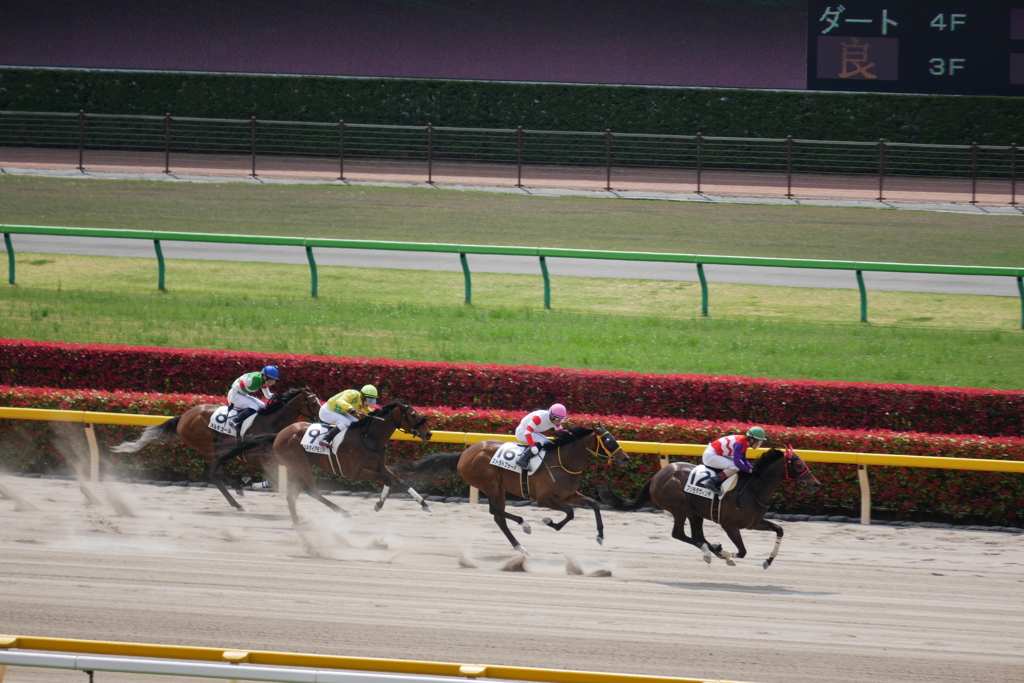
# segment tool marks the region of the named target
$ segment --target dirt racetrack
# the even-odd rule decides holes
[[[540,524],[548,510],[519,508],[532,523],[533,535],[516,534],[532,554],[518,572],[503,570],[515,557],[482,505],[434,502],[429,516],[410,500],[392,498],[378,514],[368,498],[338,495],[330,497],[353,514],[346,520],[305,496],[298,502],[305,529],[292,528],[282,495],[249,491],[245,513],[233,513],[215,489],[0,476],[0,634],[41,636],[662,675],[770,683],[1024,681],[1024,535],[990,531],[783,521],[786,534],[775,564],[765,572],[760,565],[775,540],[768,532],[744,532],[750,554],[735,567],[704,563],[699,552],[670,538],[670,518],[662,514],[605,512],[606,545],[596,545],[593,513],[584,509],[559,533]],[[5,683],[85,681],[82,672],[8,667]],[[96,673],[96,683],[172,680],[159,677]],[[728,542],[721,530],[711,525],[708,536]]]

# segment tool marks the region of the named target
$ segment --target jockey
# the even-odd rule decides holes
[[[738,471],[742,470],[749,473],[752,469],[752,465],[746,457],[747,450],[751,448],[760,448],[767,438],[763,428],[756,426],[751,426],[744,435],[731,435],[720,438],[710,443],[703,455],[702,460],[704,465],[722,471],[710,474],[697,483],[710,489],[718,495],[722,495],[721,486],[723,482]]]
[[[321,440],[320,445],[329,448],[333,440],[342,429],[346,429],[361,417],[368,414],[377,407],[378,392],[375,386],[368,384],[363,386],[360,390],[350,389],[339,393],[324,402],[319,411],[319,419],[324,423],[332,426]]]
[[[561,403],[554,403],[549,409],[533,411],[524,417],[517,428],[515,434],[518,441],[527,447],[515,463],[521,468],[526,468],[532,455],[538,455],[541,448],[552,441],[543,433],[553,428],[557,433],[563,430],[561,423],[567,418],[566,408]]]
[[[274,395],[269,389],[279,378],[278,369],[272,365],[267,365],[260,371],[243,374],[232,383],[227,399],[229,406],[239,411],[229,423],[238,430],[244,421],[251,415],[260,411],[266,407],[266,402],[252,395],[261,390],[267,400],[273,399]]]

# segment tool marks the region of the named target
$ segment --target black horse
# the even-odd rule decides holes
[[[659,508],[669,511],[674,517],[672,537],[700,548],[707,563],[711,563],[713,554],[734,567],[733,558],[743,558],[747,553],[740,534],[741,529],[768,530],[776,532],[776,543],[770,555],[762,564],[767,570],[778,553],[784,529],[764,519],[774,493],[783,481],[794,481],[812,493],[820,489],[821,485],[804,462],[790,447],[784,452],[773,447],[757,460],[750,474],[740,473],[736,485],[721,498],[710,499],[684,490],[695,464],[681,462],[672,463],[664,467],[648,481],[634,499],[627,500],[617,495],[606,486],[601,493],[601,500],[619,510],[636,510],[652,502]],[[713,520],[720,524],[736,547],[737,553],[723,552],[721,544],[709,544],[703,536],[703,519]],[[685,523],[689,519],[692,537],[685,534]]]

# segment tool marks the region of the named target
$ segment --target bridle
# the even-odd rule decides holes
[[[294,396],[302,395],[304,399],[302,406],[298,408],[293,407],[289,403],[276,399],[281,403],[282,407],[292,411],[298,415],[314,422],[320,418],[318,414],[309,415],[305,411],[310,397],[317,401],[318,406],[322,404],[318,397],[307,387],[298,387],[299,393]]]
[[[402,418],[395,429],[411,436],[419,436],[417,430],[427,422],[427,418],[423,415],[415,423],[411,423],[410,411],[414,410],[411,405],[401,401],[395,401],[402,411]],[[403,422],[410,424],[408,429],[402,426]]]
[[[810,473],[810,469],[803,460],[796,455],[791,446],[787,446],[784,456],[785,464],[785,482],[799,482]]]
[[[574,437],[591,455],[606,458],[606,465],[610,465],[614,458],[614,453],[621,449],[607,430],[602,427],[600,432],[594,432],[597,436],[597,446],[600,451],[592,449],[582,442],[578,437]],[[556,448],[557,464],[552,466],[562,469],[566,472],[571,475],[581,474],[583,470],[574,472],[567,469],[562,462],[561,455],[561,447]],[[615,452],[605,443],[605,436],[612,440],[616,447]]]

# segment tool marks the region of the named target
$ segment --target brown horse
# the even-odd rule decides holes
[[[386,461],[386,444],[396,430],[419,437],[422,441],[428,441],[432,435],[423,416],[406,401],[398,399],[381,407],[349,426],[335,454],[309,452],[302,446],[302,439],[311,423],[301,422],[288,426],[277,434],[267,434],[245,439],[235,447],[220,456],[214,464],[214,470],[224,461],[250,451],[273,454],[279,463],[287,468],[289,475],[287,502],[294,523],[299,524],[295,501],[302,491],[339,513],[349,516],[346,511],[324,498],[315,481],[313,465],[356,481],[380,481],[383,485],[380,497],[375,506],[376,511],[380,510],[387,498],[391,485],[403,484],[425,512],[430,510],[426,502],[418,493],[391,470]],[[323,430],[314,436],[314,444],[327,429],[323,424]]]
[[[151,443],[177,438],[203,456],[208,468],[207,475],[210,482],[214,483],[232,507],[240,511],[245,510],[227,490],[225,478],[217,472],[214,466],[217,456],[236,443],[237,439],[210,429],[209,425],[213,412],[222,406],[217,404],[202,404],[191,408],[183,414],[161,424],[147,427],[138,440],[124,442],[112,448],[113,453],[134,453]],[[308,387],[303,386],[287,389],[268,403],[267,407],[256,415],[247,434],[275,434],[299,417],[316,420],[320,407],[320,401]],[[253,464],[261,469],[265,463],[261,461]],[[236,486],[236,492],[242,496],[241,488]]]
[[[597,501],[578,492],[585,464],[591,455],[603,456],[621,466],[628,462],[628,457],[608,431],[598,423],[597,430],[580,426],[574,427],[559,435],[544,448],[542,465],[529,477],[524,489],[521,472],[502,468],[490,463],[495,453],[506,441],[486,440],[472,445],[460,453],[440,453],[431,455],[411,465],[402,471],[417,473],[455,471],[469,485],[477,488],[487,496],[490,511],[496,523],[512,546],[524,555],[529,555],[509,530],[506,519],[520,524],[525,533],[531,533],[530,525],[522,517],[505,512],[506,494],[533,500],[545,507],[565,513],[565,519],[556,523],[547,517],[541,521],[557,531],[575,517],[571,505],[588,504],[595,513],[598,544],[603,544],[603,525]]]
[[[633,500],[625,500],[606,487],[600,493],[604,502],[619,510],[635,510],[651,503],[671,513],[674,518],[672,537],[700,548],[707,563],[711,563],[713,555],[725,560],[728,565],[735,566],[732,558],[743,558],[747,553],[740,534],[741,529],[768,530],[776,532],[776,543],[770,555],[763,563],[763,568],[768,569],[777,554],[783,537],[783,528],[764,519],[774,493],[783,481],[794,481],[810,492],[815,492],[822,487],[806,464],[790,447],[784,452],[773,447],[757,460],[751,473],[740,473],[736,485],[721,498],[710,499],[684,490],[689,476],[695,465],[690,463],[676,462],[665,466],[648,481]],[[737,548],[737,553],[723,552],[721,544],[710,544],[705,540],[702,527],[704,518],[720,524]],[[687,519],[690,523],[692,537],[686,536],[684,528]]]

